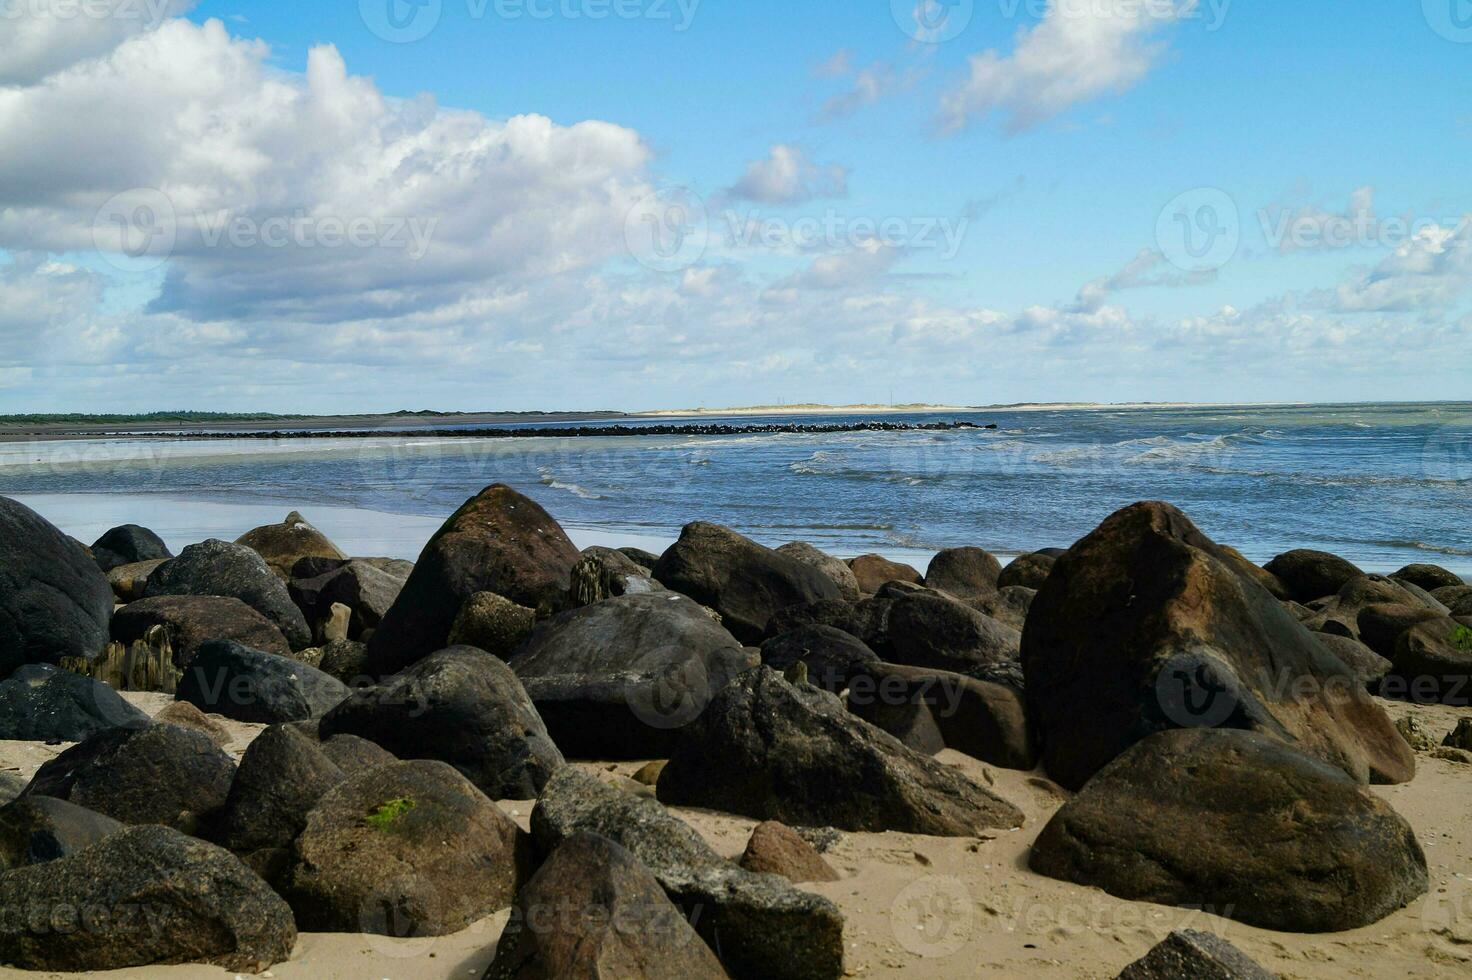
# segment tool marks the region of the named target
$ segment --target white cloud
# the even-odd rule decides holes
[[[817,198],[841,198],[847,194],[847,169],[836,164],[820,165],[813,163],[801,147],[780,144],[774,145],[766,158],[749,162],[743,176],[727,191],[732,198],[774,205],[797,204]]]
[[[52,73],[112,50],[122,39],[157,28],[168,18],[193,8],[194,0],[13,0],[0,0],[0,86],[31,85]]]
[[[1108,298],[1121,291],[1132,289],[1194,286],[1215,280],[1218,270],[1209,270],[1186,272],[1171,266],[1165,256],[1156,249],[1144,248],[1121,270],[1112,275],[1092,280],[1079,289],[1074,309],[1087,313],[1098,311]]]
[[[1418,313],[1430,317],[1446,312],[1472,290],[1472,214],[1455,227],[1433,225],[1423,228],[1372,269],[1352,275],[1332,289],[1310,291],[1304,304],[1343,313]]]

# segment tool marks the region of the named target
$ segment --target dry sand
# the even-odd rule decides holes
[[[845,877],[836,883],[804,886],[835,901],[845,912],[848,974],[861,977],[1111,978],[1175,928],[1198,928],[1221,934],[1282,978],[1419,978],[1472,976],[1472,766],[1419,755],[1417,779],[1405,786],[1373,788],[1410,821],[1425,848],[1431,875],[1430,895],[1370,927],[1336,935],[1302,935],[1271,932],[1199,912],[1117,900],[1099,891],[1050,880],[1027,871],[1027,849],[1066,795],[1042,776],[999,769],[947,750],[939,758],[994,788],[1026,812],[1026,827],[977,839],[938,839],[899,834],[844,834],[826,857]],[[443,980],[479,977],[489,962],[508,914],[503,912],[450,937],[402,941],[363,935],[302,934],[291,961],[275,965],[265,976],[293,980]],[[739,856],[754,821],[701,811],[677,809],[721,854]],[[0,766],[28,775],[65,747],[0,741]],[[116,971],[89,976],[173,980],[219,980],[233,975],[214,967],[190,965]],[[1466,711],[1382,702],[1394,718],[1414,713],[1439,742]],[[224,722],[235,737],[230,749],[237,757],[263,726]],[[503,800],[501,806],[525,829],[533,803]],[[168,704],[166,695],[130,695],[126,696],[151,714]],[[0,976],[65,977],[84,975],[0,970]],[[631,774],[639,763],[586,767]]]

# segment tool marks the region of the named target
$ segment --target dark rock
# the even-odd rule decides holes
[[[0,808],[0,871],[52,861],[65,857],[123,829],[123,825],[116,820],[62,800],[41,796],[33,796],[11,802]]]
[[[321,658],[318,663],[318,669],[350,686],[358,686],[372,681],[367,672],[367,645],[361,642],[348,640],[328,642],[321,649]]]
[[[1350,638],[1321,633],[1316,636],[1322,646],[1335,656],[1348,668],[1351,675],[1369,691],[1377,690],[1381,681],[1392,668],[1392,663],[1361,642]]]
[[[105,683],[47,665],[36,664],[22,667],[0,684],[0,740],[78,742],[95,733],[117,726],[147,724],[148,716],[127,702]]]
[[[281,523],[261,526],[247,532],[237,539],[236,543],[250,548],[258,553],[282,580],[290,580],[294,566],[300,559],[308,557],[343,560],[347,557],[323,534],[308,522],[300,513],[293,511]]]
[[[853,604],[837,599],[824,600],[787,608],[775,613],[769,622],[767,636],[775,637],[809,625],[827,626],[853,635],[881,655],[888,647],[888,618],[893,604],[892,600],[867,598]]]
[[[595,546],[583,550],[571,573],[568,597],[568,608],[578,608],[596,603],[608,598],[633,594],[643,594],[664,590],[661,586],[651,578],[649,570],[640,566],[619,551],[603,547]]]
[[[42,765],[22,797],[43,796],[66,800],[130,825],[158,823],[191,833],[198,821],[213,813],[225,802],[236,768],[233,760],[203,734],[166,723],[137,728],[113,728],[90,737]]]
[[[1381,684],[1381,693],[1385,696],[1421,703],[1440,703],[1458,707],[1472,706],[1472,629],[1452,618],[1442,617],[1421,622],[1400,634],[1391,660],[1395,669]]]
[[[1456,728],[1443,739],[1442,746],[1472,751],[1472,719],[1462,717],[1458,722]]]
[[[1434,598],[1450,610],[1465,602],[1472,601],[1472,585],[1460,585],[1462,586],[1446,587],[1440,588],[1431,593]]]
[[[1337,768],[1310,758],[1280,741],[1256,733],[1221,729],[1162,731],[1138,743],[1099,772],[1045,827],[1031,851],[1030,868],[1049,877],[1102,888],[1116,897],[1162,905],[1199,907],[1261,928],[1293,932],[1337,932],[1368,926],[1427,892],[1427,863],[1411,827],[1383,801],[1364,789]]]
[[[1339,767],[1360,781],[1403,782],[1414,773],[1414,758],[1385,715],[1346,666],[1228,555],[1227,559],[1178,509],[1162,503],[1141,503],[1114,514],[1060,559],[1034,602],[1023,634],[1022,655],[1030,717],[1039,730],[1047,773],[1064,787],[1076,790],[1115,756],[1152,732],[1174,727],[1229,727],[1265,732]]]
[[[318,932],[370,933],[401,938],[440,936],[454,933],[510,904],[530,868],[528,843],[513,822],[463,776],[444,763],[420,760],[393,763],[358,773],[328,790],[308,815],[305,827],[293,842],[291,864],[280,885],[303,929]]]
[[[315,576],[290,579],[288,586],[289,594],[309,623],[318,623],[329,617],[333,604],[341,604],[351,610],[348,638],[359,639],[365,631],[376,629],[402,590],[407,577],[393,574],[368,561],[353,559],[341,563],[335,568]]]
[[[425,547],[398,598],[369,641],[369,671],[383,678],[445,647],[452,626],[465,601],[477,593],[492,592],[545,614],[562,608],[572,569],[581,556],[561,528],[538,504],[499,483],[485,489],[453,514]]]
[[[1036,595],[1036,590],[1018,586],[1009,586],[995,592],[974,596],[965,600],[965,604],[1007,627],[1020,632],[1025,624],[1027,614]]]
[[[1288,589],[1290,598],[1303,602],[1334,595],[1348,582],[1363,575],[1362,571],[1346,560],[1326,552],[1310,550],[1295,550],[1280,555],[1267,564],[1266,570],[1278,578]]]
[[[917,750],[933,752],[943,746],[1004,768],[1030,771],[1037,766],[1038,754],[1032,736],[1023,696],[1011,687],[948,672],[880,663],[868,665],[851,683],[847,701],[849,709],[862,718],[892,734]],[[942,744],[934,749],[923,749],[901,736],[901,731],[933,730]]]
[[[888,628],[890,655],[895,662],[911,666],[948,670],[963,670],[978,664],[1001,663],[1017,660],[1021,641],[1021,633],[947,596],[924,591],[895,601],[889,613]]]
[[[809,625],[769,638],[761,646],[761,663],[777,671],[784,672],[798,662],[806,664],[809,681],[832,693],[838,693],[849,686],[851,678],[862,671],[862,666],[879,662],[879,657],[860,639],[839,629],[821,625]]]
[[[572,757],[608,760],[662,758],[674,747],[683,730],[733,677],[752,666],[755,659],[693,600],[672,592],[621,596],[563,614],[543,624],[510,663],[559,748]]]
[[[1115,980],[1276,980],[1275,975],[1264,969],[1227,941],[1214,935],[1192,930],[1176,930],[1153,948],[1146,956],[1127,967]]]
[[[320,741],[321,749],[327,757],[345,773],[352,774],[367,769],[399,761],[394,755],[375,743],[357,736],[345,734],[337,734]]]
[[[855,576],[862,594],[873,595],[885,584],[896,581],[912,584],[922,584],[923,578],[917,570],[906,564],[891,561],[877,554],[867,554],[850,560],[849,565]]]
[[[636,564],[648,571],[652,571],[660,556],[648,551],[634,547],[625,547],[617,549],[620,553],[631,559]]]
[[[1056,557],[1038,553],[1020,555],[1004,568],[998,577],[998,587],[1020,586],[1035,590],[1040,589],[1050,573],[1056,561]]]
[[[593,980],[712,980],[728,976],[717,958],[665,894],[658,881],[623,847],[601,836],[579,833],[560,844],[520,892],[484,980],[551,980],[574,977]]]
[[[245,546],[212,539],[186,547],[179,556],[164,563],[150,576],[146,589],[147,596],[224,596],[239,599],[276,625],[293,649],[302,649],[310,644],[311,632],[301,612],[291,600],[285,584],[256,552]]]
[[[153,720],[158,723],[173,724],[184,728],[201,732],[222,748],[227,748],[233,740],[229,732],[221,725],[211,719],[189,702],[174,701],[154,716]]]
[[[738,980],[834,980],[843,975],[843,917],[832,901],[798,890],[777,876],[752,874],[736,867],[715,853],[697,832],[653,800],[624,794],[573,767],[564,768],[549,782],[531,815],[531,829],[539,851],[546,855],[580,832],[602,835],[625,848],[647,868]]]
[[[8,803],[18,797],[24,790],[29,781],[16,772],[5,770],[0,770],[0,804]]]
[[[237,598],[220,596],[160,595],[131,603],[118,610],[112,619],[111,632],[113,641],[129,644],[142,640],[154,626],[162,626],[174,653],[174,665],[184,668],[189,666],[201,646],[210,641],[231,640],[267,653],[290,656],[291,648],[281,630],[269,619]]]
[[[931,560],[924,578],[925,587],[940,590],[961,598],[994,593],[999,589],[999,578],[1003,568],[998,559],[983,549],[974,546],[942,550]]]
[[[1388,659],[1393,657],[1397,642],[1402,634],[1417,624],[1440,618],[1435,612],[1418,606],[1401,603],[1373,604],[1360,608],[1356,617],[1357,632],[1362,642],[1379,655]]]
[[[113,593],[105,575],[83,548],[33,511],[10,498],[0,497],[0,676],[8,676],[20,666],[31,663],[57,663],[64,657],[95,658],[107,645],[109,620],[113,610]]]
[[[860,598],[857,580],[853,572],[845,562],[829,554],[806,542],[799,541],[786,544],[776,549],[778,553],[795,559],[816,568],[831,580],[838,589],[840,598],[852,603]]]
[[[486,651],[503,660],[509,660],[531,635],[536,623],[536,611],[517,604],[501,596],[489,592],[476,594],[467,599],[450,630],[449,641],[452,646],[472,646]]]
[[[106,532],[91,545],[91,551],[94,559],[103,572],[109,572],[118,567],[130,564],[173,557],[172,553],[162,539],[148,528],[130,524],[112,528]]]
[[[273,725],[256,737],[244,753],[219,820],[218,842],[256,866],[247,856],[259,850],[287,848],[306,825],[308,813],[328,790],[346,778],[345,772],[328,757],[322,746],[289,725]]]
[[[39,926],[34,915],[0,915],[0,962],[28,970],[95,971],[164,964],[210,962],[231,971],[256,972],[290,957],[297,936],[291,910],[265,883],[228,852],[163,826],[129,827],[67,857],[0,875],[0,909],[46,909],[51,913]]]
[[[818,569],[749,540],[724,527],[695,522],[684,528],[679,539],[661,558],[653,571],[655,579],[667,588],[681,593],[719,612],[724,626],[742,643],[759,644],[774,613],[791,606],[839,597],[838,587]]]
[[[400,758],[438,760],[451,764],[492,799],[534,799],[551,774],[565,763],[517,677],[503,661],[471,647],[453,647],[426,658],[375,687],[359,689],[324,717],[318,727],[323,738],[350,733],[378,744]]]
[[[679,743],[659,779],[658,797],[664,803],[702,807],[798,825],[831,826],[847,830],[881,832],[890,830],[938,836],[968,836],[984,828],[1021,826],[1022,814],[1016,808],[949,768],[909,749],[893,737],[851,715],[837,698],[807,684],[797,688],[764,666],[747,673],[720,692]]]
[[[793,883],[838,881],[840,876],[807,841],[786,825],[775,821],[766,821],[754,828],[738,865],[749,872],[781,875]]]
[[[335,678],[299,661],[253,649],[234,641],[217,641],[202,646],[179,682],[177,698],[195,705],[202,711],[218,714],[239,721],[268,724],[303,720],[322,715],[350,695],[347,686]]]
[[[1446,587],[1465,587],[1467,584],[1461,577],[1438,565],[1421,563],[1409,565],[1392,574],[1391,578],[1404,580],[1430,592]]]

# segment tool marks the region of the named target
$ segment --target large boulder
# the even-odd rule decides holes
[[[71,855],[0,875],[0,907],[11,913],[29,910],[34,914],[0,914],[0,962],[27,970],[64,971],[98,971],[157,965],[208,962],[230,971],[257,972],[290,957],[297,935],[291,910],[279,896],[229,852],[162,826],[129,827]]]
[[[366,630],[376,629],[384,616],[397,598],[407,578],[386,570],[374,562],[352,559],[316,576],[292,578],[287,585],[292,599],[302,611],[309,624],[317,624],[329,617],[333,604],[341,604],[351,610],[348,638],[358,639]]]
[[[536,626],[536,611],[520,605],[494,593],[484,592],[472,596],[464,603],[450,630],[448,646],[472,646],[486,651],[503,660],[509,660],[528,638]]]
[[[1429,592],[1448,587],[1466,587],[1467,583],[1455,573],[1438,565],[1423,563],[1416,563],[1404,567],[1390,576],[1391,578],[1405,581]]]
[[[958,597],[967,597],[996,592],[1003,567],[997,558],[983,549],[976,547],[960,547],[941,551],[934,556],[927,568],[924,583],[928,588],[937,589]]]
[[[292,569],[300,559],[310,557],[342,560],[347,557],[321,532],[309,523],[299,512],[293,511],[281,523],[257,527],[240,536],[235,542],[250,548],[258,553],[281,579],[288,580],[292,577]]]
[[[326,792],[347,777],[343,770],[327,755],[322,746],[292,725],[272,725],[253,740],[242,757],[218,822],[217,841],[242,857],[269,880],[287,858],[287,850],[306,824],[308,814]]]
[[[1388,659],[1394,657],[1397,642],[1402,634],[1414,626],[1427,621],[1442,618],[1440,614],[1420,606],[1401,603],[1374,603],[1359,609],[1356,616],[1356,633],[1362,642],[1380,655]]]
[[[1291,599],[1304,602],[1335,595],[1350,580],[1363,576],[1363,572],[1347,560],[1326,552],[1304,549],[1282,553],[1264,567],[1286,586]]]
[[[849,560],[849,566],[855,576],[861,594],[872,595],[889,582],[897,581],[912,584],[921,584],[922,575],[910,565],[892,561],[876,554],[865,554]]]
[[[192,833],[203,820],[210,818],[225,801],[236,769],[234,761],[204,734],[165,723],[135,728],[113,728],[91,736],[42,765],[21,797],[43,796],[66,800],[127,824],[161,824]]]
[[[1472,707],[1472,628],[1450,617],[1439,617],[1420,622],[1400,634],[1391,658],[1393,669],[1381,684],[1384,695],[1422,703],[1439,703],[1457,707]]]
[[[799,541],[785,544],[776,549],[778,553],[795,559],[816,568],[829,578],[838,589],[840,597],[846,601],[853,602],[858,600],[860,596],[857,579],[847,563],[821,550],[807,542]]]
[[[1041,735],[1045,764],[1052,779],[1075,791],[1114,757],[1151,732],[1177,727],[1229,727],[1265,732],[1340,768],[1359,781],[1404,782],[1414,774],[1414,757],[1386,716],[1343,663],[1325,649],[1283,605],[1170,504],[1142,502],[1114,514],[1060,559],[1032,606],[1021,641],[1029,714]]]
[[[285,584],[256,552],[248,547],[212,539],[186,547],[179,556],[164,563],[150,576],[145,591],[148,596],[224,596],[239,599],[276,625],[294,650],[305,648],[311,642],[311,634],[305,619],[291,599]]]
[[[843,975],[843,917],[830,900],[798,890],[779,876],[746,872],[720,857],[692,827],[677,818],[655,800],[626,794],[573,767],[566,767],[550,780],[531,815],[531,829],[539,852],[549,854],[581,832],[601,835],[622,846],[644,865],[720,957],[730,974],[740,980],[835,980]]]
[[[178,684],[177,699],[191,703],[204,712],[218,714],[239,721],[266,724],[304,720],[322,715],[345,699],[351,691],[343,682],[299,661],[254,649],[232,640],[209,642],[199,650]]]
[[[212,641],[230,640],[267,653],[290,656],[291,648],[282,632],[271,620],[237,598],[221,596],[162,595],[131,602],[115,612],[111,625],[112,640],[128,645],[143,640],[154,627],[162,627],[173,651],[175,666],[189,667],[202,645]]]
[[[925,590],[895,600],[888,617],[889,657],[895,662],[911,666],[963,672],[976,666],[1012,662],[1018,660],[1021,632],[947,596]]]
[[[91,545],[92,556],[102,571],[107,572],[124,565],[173,557],[172,553],[162,539],[150,529],[137,525],[128,524],[113,528],[106,532]]]
[[[449,935],[511,904],[530,867],[527,840],[509,817],[459,773],[444,763],[420,760],[394,763],[360,772],[333,787],[317,802],[292,846],[292,860],[280,884],[302,928],[316,932],[369,933],[404,938]]]
[[[110,687],[99,681],[47,665],[37,664],[22,667],[0,684],[0,740],[59,742],[78,742],[97,732],[121,725],[139,725],[148,723],[148,716],[127,702]]]
[[[1321,633],[1315,637],[1322,646],[1335,656],[1348,668],[1350,673],[1366,690],[1377,691],[1382,680],[1392,669],[1392,663],[1361,642],[1347,637]]]
[[[759,644],[774,613],[791,606],[840,597],[839,587],[818,568],[760,545],[724,527],[705,523],[687,524],[676,543],[664,553],[652,574],[661,584],[719,612],[726,628],[742,643]]]
[[[1054,815],[1031,849],[1030,868],[1047,876],[1099,888],[1121,899],[1203,909],[1266,929],[1290,932],[1340,932],[1370,925],[1427,892],[1426,861],[1412,828],[1385,802],[1360,786],[1339,769],[1304,755],[1279,740],[1252,732],[1218,729],[1180,729],[1154,734],[1111,762]]]
[[[564,759],[516,675],[504,662],[476,648],[454,647],[436,653],[374,687],[360,688],[325,716],[318,726],[323,738],[346,733],[372,741],[401,758],[439,760],[452,765],[492,799],[534,799],[552,773],[564,765]]]
[[[57,860],[81,850],[122,829],[124,825],[111,818],[63,800],[41,796],[34,796],[10,802],[0,808],[0,871]]]
[[[92,659],[102,652],[108,641],[108,623],[114,607],[112,590],[103,572],[79,544],[34,512],[11,498],[0,497],[0,676],[9,676],[16,668],[29,663],[57,663],[64,657]]]
[[[810,682],[832,693],[839,693],[849,686],[853,678],[862,672],[864,666],[879,662],[879,656],[860,639],[839,629],[822,625],[808,625],[774,636],[761,645],[761,663],[783,674],[799,662],[803,664]]]
[[[600,546],[593,546],[583,550],[579,560],[571,572],[567,601],[569,608],[576,608],[593,604],[612,597],[663,591],[663,587],[650,577],[648,568],[642,567],[620,551]]]
[[[575,835],[559,845],[521,890],[484,980],[550,980],[576,977],[582,980],[718,980],[727,976],[716,956],[674,906],[651,873],[623,847],[603,837],[587,833]]]
[[[397,600],[382,620],[369,643],[369,670],[380,677],[391,674],[447,646],[450,630],[465,601],[478,592],[492,592],[542,612],[556,611],[565,602],[571,571],[581,556],[561,528],[538,504],[499,483],[484,490],[454,513],[424,548]]]
[[[888,621],[894,600],[869,597],[852,604],[838,599],[823,600],[786,608],[773,615],[768,625],[766,638],[776,637],[810,625],[825,626],[840,630],[858,638],[882,657],[888,649]]]
[[[687,725],[701,713],[717,691],[754,662],[752,656],[722,626],[713,621],[697,603],[675,592],[619,596],[561,615],[541,625],[510,663],[558,746],[570,757],[602,759],[646,759],[667,757]]]
[[[893,831],[940,836],[972,836],[982,829],[1020,827],[1022,812],[954,770],[910,749],[888,734],[850,714],[836,697],[809,685],[794,685],[766,667],[750,671],[722,690],[682,738],[660,776],[657,789],[659,799],[667,804],[702,807],[793,825],[830,826],[852,831]]]
[[[1193,930],[1176,930],[1149,951],[1145,956],[1131,964],[1119,974],[1116,980],[1276,980],[1276,976],[1264,969],[1227,941],[1214,935]]]
[[[1035,590],[1040,589],[1050,573],[1057,559],[1053,556],[1041,553],[1032,553],[1018,556],[1004,568],[998,577],[998,588],[1023,587]]]

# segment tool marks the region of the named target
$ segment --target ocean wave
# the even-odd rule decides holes
[[[1457,557],[1472,557],[1472,549],[1436,545],[1414,540],[1386,540],[1369,542],[1373,545],[1414,550]]]
[[[577,484],[560,481],[545,467],[539,469],[539,482],[551,489],[564,491],[586,500],[600,500],[607,498],[603,495],[589,490]]]

